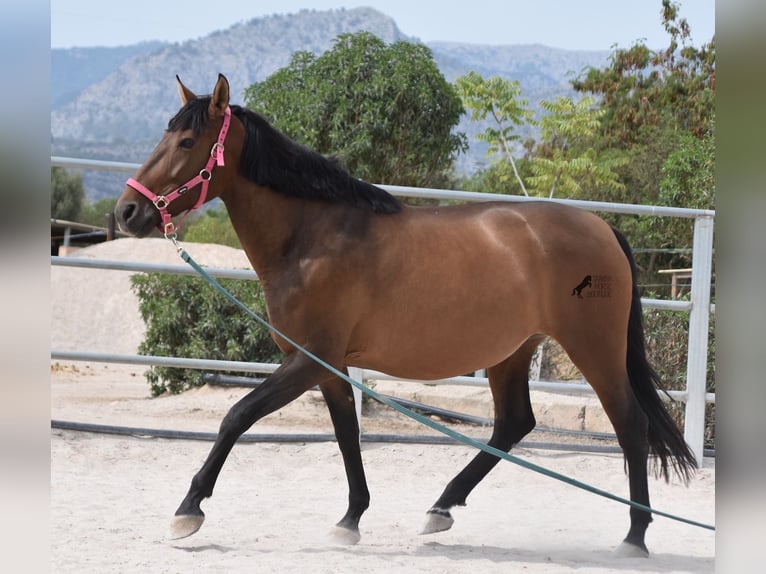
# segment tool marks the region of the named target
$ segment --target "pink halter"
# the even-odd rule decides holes
[[[198,199],[194,206],[190,208],[182,218],[181,222],[192,210],[199,208],[205,201],[213,170],[216,165],[224,166],[224,144],[231,120],[231,111],[227,105],[224,115],[223,123],[216,142],[212,146],[209,158],[204,168],[194,177],[172,192],[166,195],[157,195],[132,177],[127,180],[127,185],[131,187],[149,199],[159,211],[163,222],[157,227],[167,237],[175,237],[176,232],[180,225],[181,221],[176,228],[172,221],[172,215],[166,210],[173,201],[198,185],[202,188]]]

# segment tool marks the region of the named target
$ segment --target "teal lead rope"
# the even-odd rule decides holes
[[[234,304],[243,310],[264,327],[275,333],[309,358],[369,396],[378,401],[416,421],[460,442],[530,470],[603,497],[660,516],[706,529],[715,531],[715,527],[654,509],[594,487],[525,460],[481,442],[448,428],[404,407],[373,390],[324,361],[291,339],[250,309],[237,299],[193,260],[189,254],[171,237],[182,259],[194,269],[218,291]]]

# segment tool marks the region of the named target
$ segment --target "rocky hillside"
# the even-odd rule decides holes
[[[142,161],[155,144],[168,120],[179,108],[174,75],[179,75],[190,88],[200,93],[209,93],[219,72],[225,73],[231,83],[235,102],[241,102],[244,89],[286,65],[295,51],[304,50],[320,53],[330,48],[338,34],[370,31],[387,42],[419,40],[403,35],[392,18],[370,8],[356,8],[324,11],[306,10],[287,15],[276,15],[250,20],[200,38],[172,44],[154,43],[116,49],[97,48],[52,50],[52,98],[51,127],[52,155],[57,155],[136,162]],[[473,69],[487,76],[496,75],[521,81],[523,95],[533,104],[571,91],[567,79],[587,66],[604,64],[609,52],[580,52],[526,45],[489,46],[446,43],[428,44],[448,81]],[[114,182],[122,176],[86,172],[86,193],[91,200],[112,195]],[[477,145],[457,165],[460,172],[470,173],[484,162],[484,150]],[[464,120],[457,129],[470,134],[481,128]]]

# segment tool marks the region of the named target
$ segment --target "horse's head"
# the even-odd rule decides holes
[[[175,236],[175,227],[171,219],[174,215],[196,208],[222,193],[227,183],[237,172],[237,156],[227,146],[234,136],[228,133],[231,121],[229,105],[229,84],[225,77],[220,75],[211,96],[197,97],[177,79],[178,89],[183,105],[175,117],[171,119],[163,137],[148,159],[128,182],[115,207],[116,220],[123,231],[142,237],[150,233],[155,226],[168,236]]]

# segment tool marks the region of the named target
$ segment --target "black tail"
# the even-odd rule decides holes
[[[641,301],[637,284],[636,266],[627,240],[619,231],[613,229],[616,237],[630,264],[633,284],[632,302],[630,312],[628,330],[627,370],[632,389],[640,405],[648,418],[648,439],[651,453],[658,465],[655,469],[657,474],[669,481],[669,464],[681,479],[688,482],[697,466],[696,458],[685,441],[683,435],[668,412],[658,394],[656,389],[664,390],[659,377],[648,361],[646,352]]]

